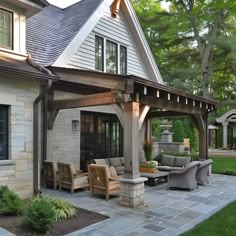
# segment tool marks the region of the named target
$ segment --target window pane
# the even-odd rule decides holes
[[[12,48],[12,13],[5,11],[0,9],[0,45],[1,47]]]
[[[117,72],[117,44],[109,41],[107,41],[106,46],[106,72],[111,73],[112,73],[116,74]]]
[[[0,124],[0,160],[6,160],[8,157],[8,138],[8,108],[5,106],[0,106],[0,115],[1,119]]]
[[[120,74],[122,75],[126,75],[127,73],[127,51],[126,47],[122,46],[120,46]]]
[[[103,38],[96,36],[95,39],[95,69],[101,71],[103,71],[104,70],[103,65],[104,58],[103,53]]]

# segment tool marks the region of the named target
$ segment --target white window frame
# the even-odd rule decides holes
[[[14,19],[14,13],[11,11],[7,9],[0,7],[1,12],[2,11],[10,14],[11,21],[10,24],[11,22],[10,35],[10,40],[11,44],[10,47],[6,46],[0,44],[0,48],[9,49],[7,50],[11,50],[15,49],[13,47],[14,43],[13,38],[14,31],[13,33],[14,29],[13,25]]]
[[[97,36],[101,38],[103,38],[103,58],[104,62],[103,63],[104,67],[102,72],[108,73],[107,72],[107,64],[106,55],[107,57],[106,51],[106,47],[107,41],[109,41],[116,44],[117,46],[117,74],[121,75],[120,74],[120,48],[121,46],[126,48],[126,52],[128,52],[128,50],[127,46],[116,41],[112,39],[107,38],[98,34],[95,34],[95,36],[94,40],[96,39],[96,35]],[[126,71],[128,70],[127,65],[128,65],[128,61],[126,61]],[[97,71],[99,70],[94,69]],[[96,58],[95,59],[96,61]]]

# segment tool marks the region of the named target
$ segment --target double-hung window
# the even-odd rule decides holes
[[[109,73],[117,74],[118,72],[118,68],[117,51],[117,44],[107,40],[106,43],[106,72]]]
[[[13,20],[13,15],[11,12],[1,9],[0,10],[0,47],[9,48],[7,49],[12,49],[13,47],[12,41],[13,39],[12,34],[13,36],[12,25]]]
[[[95,43],[95,66],[96,70],[101,71],[105,70],[104,69],[104,51],[103,53],[104,47],[104,42],[103,38],[96,36]]]
[[[4,160],[8,159],[8,107],[6,106],[0,106],[0,160]]]
[[[120,74],[122,75],[126,75],[127,73],[127,48],[123,46],[120,46]]]
[[[96,70],[114,74],[118,74],[125,75],[127,74],[127,49],[126,47],[119,44],[106,39],[98,36],[95,36],[95,68]]]

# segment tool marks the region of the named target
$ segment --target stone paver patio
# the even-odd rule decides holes
[[[153,187],[145,186],[145,202],[147,206],[143,208],[135,209],[124,208],[119,205],[119,198],[115,197],[106,202],[106,201],[98,197],[90,198],[88,190],[76,192],[74,195],[63,191],[61,192],[46,189],[42,192],[62,198],[69,201],[75,206],[91,210],[103,214],[107,215],[111,218],[69,234],[66,236],[112,236],[117,235],[121,236],[156,235],[177,235],[188,230],[207,218],[228,204],[236,199],[236,177],[220,175],[211,175],[209,186],[200,186],[198,189],[191,192],[178,190],[166,190],[167,186],[166,183]],[[0,235],[8,235],[3,231],[0,227]]]

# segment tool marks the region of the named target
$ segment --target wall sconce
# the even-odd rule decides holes
[[[72,131],[79,131],[79,120],[72,120]]]

